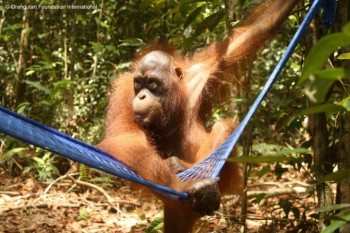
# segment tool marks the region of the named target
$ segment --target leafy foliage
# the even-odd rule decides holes
[[[28,166],[24,169],[24,173],[27,173],[33,170],[34,170],[39,180],[45,180],[43,181],[49,180],[53,181],[53,176],[58,175],[59,173],[58,169],[55,167],[54,162],[53,163],[55,157],[49,152],[44,152],[44,155],[41,157],[35,156],[33,157],[34,163],[33,164]]]
[[[163,214],[161,214],[155,218],[149,225],[146,229],[145,232],[148,233],[158,233],[162,232],[162,228],[164,224],[163,225],[164,219],[164,218]]]
[[[103,116],[107,101],[110,82],[121,72],[125,71],[129,66],[135,52],[145,45],[155,40],[167,39],[185,52],[202,47],[214,40],[219,40],[225,37],[231,25],[228,21],[227,6],[221,1],[184,1],[178,4],[174,1],[165,1],[161,0],[153,1],[107,1],[99,0],[90,2],[91,10],[71,10],[66,7],[49,9],[44,6],[68,6],[59,1],[34,0],[29,3],[33,6],[41,6],[41,10],[32,10],[16,9],[16,6],[24,6],[23,1],[16,0],[1,6],[2,14],[0,32],[0,87],[1,105],[9,108],[79,139],[92,143],[97,142],[103,133]],[[32,168],[37,168],[46,163],[38,163],[38,160],[32,160]],[[24,147],[17,142],[13,141],[9,148]],[[55,162],[56,156],[51,161],[41,155],[40,159],[47,161]],[[79,1],[73,4],[84,4]],[[57,169],[61,171],[59,163]]]
[[[323,68],[327,60],[332,53],[340,47],[342,47],[350,45],[350,23],[343,28],[343,32],[329,35],[320,39],[317,44],[313,47],[305,61],[305,65],[299,81],[299,85],[304,84],[305,86],[304,91],[311,101],[319,104],[325,102],[330,89],[335,82],[343,78],[350,79],[350,70],[345,68],[333,68],[324,70]],[[334,104],[339,106],[338,111],[342,110],[349,111],[349,101],[347,97]],[[317,106],[318,110],[308,109],[313,112],[322,111],[323,106],[325,107],[323,112],[329,113],[335,110],[329,105],[320,105],[322,106]],[[340,55],[342,59],[347,59],[347,55],[345,53],[344,55]]]
[[[232,27],[241,20],[242,16],[256,1],[239,0],[230,10],[229,1],[187,0],[183,1],[147,0],[110,1],[94,0],[87,4],[97,7],[90,10],[49,9],[25,11],[1,6],[0,27],[0,104],[75,137],[93,144],[97,142],[103,133],[103,118],[109,92],[109,83],[122,72],[128,69],[135,53],[148,44],[158,40],[168,40],[185,53],[194,51],[203,47],[214,41],[224,39]],[[349,112],[350,106],[349,87],[343,86],[342,94],[331,92],[344,79],[349,79],[349,70],[339,67],[324,69],[325,64],[330,55],[342,61],[349,60],[349,53],[339,54],[338,47],[350,45],[350,26],[347,25],[342,32],[325,37],[315,46],[305,61],[303,71],[299,68],[303,58],[303,48],[300,46],[258,111],[251,123],[253,127],[251,138],[254,144],[251,156],[241,156],[237,161],[252,164],[251,174],[256,173],[259,180],[273,170],[276,179],[282,179],[288,172],[284,165],[290,165],[297,170],[307,170],[308,174],[312,173],[312,158],[310,148],[311,139],[306,126],[307,115],[325,111],[329,115],[327,128],[332,129],[331,144],[335,145],[341,132],[338,127],[336,113]],[[227,102],[216,109],[213,114],[213,120],[217,120],[230,116],[242,116],[258,92],[283,52],[285,46],[298,26],[299,14],[291,15],[286,28],[260,52],[250,71],[239,81],[241,86]],[[8,137],[0,136],[0,169],[12,171],[18,162],[24,167],[24,171],[42,180],[51,180],[68,170],[67,161],[47,152],[23,144]],[[306,207],[296,205],[293,198],[281,200],[278,205],[287,218],[298,218]],[[62,1],[54,0],[32,0],[31,5],[62,5]],[[161,216],[151,223],[148,232],[155,232],[160,229],[162,222]],[[336,180],[344,178],[349,173],[343,172],[325,176],[324,180]],[[110,176],[92,179],[100,185],[110,186]],[[305,94],[318,105],[308,109],[305,99]],[[79,213],[79,218],[84,219],[93,215],[88,209]],[[343,206],[343,211],[337,217],[348,219],[348,206]],[[338,228],[341,222],[336,221],[325,232]],[[257,204],[261,202],[266,195],[262,192],[256,199]],[[23,1],[15,0],[8,4],[23,5]],[[86,170],[82,169],[83,178],[87,178]],[[21,56],[25,56],[24,63],[21,62]],[[81,0],[75,4],[84,4]]]
[[[344,25],[343,32],[328,35],[320,39],[311,50],[305,61],[305,65],[298,85],[304,85],[304,92],[315,105],[312,107],[301,112],[301,114],[309,115],[317,113],[326,113],[331,120],[332,115],[337,114],[340,112],[349,112],[349,101],[350,97],[349,88],[344,85],[344,89],[342,91],[342,95],[335,95],[333,90],[337,83],[342,83],[346,79],[350,79],[350,70],[345,68],[338,67],[325,69],[325,63],[330,56],[335,54],[334,51],[340,51],[339,48],[350,45],[350,24]],[[331,224],[322,230],[322,233],[334,232],[348,222],[350,218],[350,209],[347,202],[340,205],[333,205],[322,208],[319,210],[320,212],[337,210],[341,208],[345,208],[338,213],[334,212],[330,216]],[[350,169],[348,168],[328,174],[316,180],[316,185],[319,185],[327,181],[335,182],[339,182],[342,180],[348,180]],[[343,60],[349,59],[348,54],[344,53],[339,55],[340,59]],[[335,138],[336,144],[339,139]],[[331,125],[327,126],[336,128]]]

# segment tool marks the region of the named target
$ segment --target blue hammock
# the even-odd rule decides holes
[[[161,185],[153,183],[143,178],[122,162],[114,158],[105,152],[97,148],[62,133],[56,130],[18,114],[0,106],[0,132],[6,134],[23,141],[29,143],[78,162],[108,173],[149,187],[160,193],[166,197],[179,201],[186,201],[190,196],[186,193],[177,191]],[[232,135],[215,151],[200,163],[178,174],[179,179],[184,181],[189,179],[208,178],[216,179],[225,162],[246,126],[253,115],[282,70],[303,35],[307,29],[311,21],[320,8],[324,1],[328,4],[335,4],[335,0],[319,0],[315,0],[311,6],[309,11],[291,41],[286,51],[277,65],[260,93],[244,118]]]

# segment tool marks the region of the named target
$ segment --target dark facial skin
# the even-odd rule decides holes
[[[134,78],[134,85],[135,97],[132,104],[134,116],[134,120],[141,126],[159,134],[168,133],[172,133],[171,123],[169,123],[177,118],[171,115],[176,107],[172,105],[169,94],[170,90],[174,93],[174,88],[178,86],[176,82],[179,80],[179,75],[178,68],[173,65],[169,56],[159,51],[153,51],[142,58],[136,69],[136,74]]]

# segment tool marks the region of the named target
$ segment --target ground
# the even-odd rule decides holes
[[[59,178],[53,182],[40,182],[27,175],[14,176],[9,174],[0,167],[0,232],[102,232],[124,233],[131,232],[144,232],[153,220],[161,215],[162,204],[151,195],[134,188],[130,188],[130,183],[114,177],[108,182],[109,186],[103,186],[107,183],[93,184],[89,181],[80,181],[77,174],[72,173]],[[287,166],[288,171],[286,176],[276,180],[273,174],[268,174],[261,178],[251,177],[248,182],[247,218],[242,217],[241,209],[243,205],[242,198],[227,196],[223,197],[223,203],[219,211],[213,216],[204,217],[197,225],[197,232],[215,232],[230,233],[241,232],[244,219],[247,227],[247,232],[257,233],[272,232],[316,232],[316,222],[313,217],[315,206],[314,196],[305,194],[309,185],[305,182],[308,177]]]

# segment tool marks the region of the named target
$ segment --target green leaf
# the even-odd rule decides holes
[[[65,80],[58,81],[53,84],[55,90],[58,89],[64,89],[70,86],[71,85],[75,85],[75,82],[73,80],[69,80],[65,79]]]
[[[343,107],[348,111],[350,111],[350,96],[338,102],[337,105],[339,105]]]
[[[253,146],[253,151],[263,155],[266,156],[266,155],[277,156],[283,155],[298,154],[308,153],[310,151],[306,148],[290,148],[278,145],[272,144],[260,143]]]
[[[206,30],[208,29],[211,30],[215,28],[216,26],[221,20],[225,15],[222,11],[220,11],[215,13],[214,13],[204,19],[203,20],[198,26],[196,29],[195,35],[197,36],[202,33]]]
[[[27,108],[31,105],[29,102],[22,102],[24,103],[20,103],[16,110],[16,112],[20,114],[25,115],[25,112]]]
[[[26,149],[22,147],[17,147],[19,148],[14,148],[5,152],[2,156],[6,158],[6,157],[10,157],[16,154],[20,154],[26,150]]]
[[[270,165],[267,165],[263,167],[258,173],[258,178],[260,179],[261,178],[270,171]]]
[[[342,78],[350,78],[350,71],[349,69],[339,68],[334,68],[332,69],[322,70],[318,72],[315,73],[316,78],[319,79],[323,79],[335,81]]]
[[[349,36],[350,36],[350,23],[347,23],[342,29],[342,30],[344,33],[345,34]]]
[[[266,195],[266,193],[261,193],[256,196],[256,201],[258,204],[263,200]]]
[[[332,34],[324,37],[319,40],[311,50],[305,61],[304,69],[302,71],[301,77],[298,83],[299,85],[307,80],[310,76],[312,74],[322,69],[329,56],[337,49],[344,46],[350,45],[350,35],[342,33],[335,33],[337,34]]]
[[[164,218],[163,215],[159,215],[161,216],[156,217],[149,225],[146,229],[145,232],[148,233],[156,233],[161,232],[161,230],[163,226],[164,222]]]
[[[46,164],[44,163],[46,162],[42,159],[38,157],[33,157],[33,161],[34,160],[38,163],[42,165]]]
[[[350,60],[350,53],[344,53],[342,54],[337,57],[337,59],[342,60]]]
[[[184,23],[184,28],[185,28],[191,24],[191,22],[193,22],[200,14],[204,8],[204,6],[201,6],[192,11],[188,17],[186,19]]]
[[[299,115],[310,115],[319,113],[323,113],[330,114],[342,111],[346,111],[346,108],[337,104],[330,103],[326,103],[321,105],[320,105],[301,111]]]
[[[182,2],[182,4],[186,4],[197,3],[202,2],[206,2],[209,0],[186,0]]]
[[[49,55],[48,55],[46,51],[45,51],[39,47],[38,48],[38,49],[43,60],[50,64],[52,63],[52,62]]]
[[[333,233],[334,231],[350,221],[350,210],[345,210],[347,211],[343,211],[333,217],[334,221],[330,222],[332,223],[320,232],[322,233]]]
[[[29,76],[33,74],[34,72],[35,74],[35,70],[29,70],[24,74],[27,76]]]
[[[284,162],[293,160],[296,158],[293,156],[289,156],[292,154],[302,154],[307,153],[310,151],[306,148],[289,148],[268,144],[261,143],[252,148],[255,151],[260,151],[258,152],[265,154],[262,156],[241,156],[234,158],[228,158],[228,161],[231,161],[243,163],[252,163],[256,164],[261,163],[269,163]],[[278,150],[276,151],[273,150]]]
[[[104,48],[103,44],[96,42],[91,42],[92,45],[95,52],[97,53],[102,52]]]
[[[337,181],[341,180],[346,179],[350,180],[350,169],[346,169],[344,170],[335,172],[322,177],[318,180],[317,179],[316,185],[319,184],[321,184],[327,181]]]
[[[30,28],[26,28],[22,30],[22,33],[28,36],[32,31],[33,29],[29,27]]]
[[[288,148],[284,148],[280,150],[279,151],[274,153],[273,156],[287,155],[292,154],[302,154],[307,153],[310,151],[306,148],[291,148],[293,149]]]
[[[229,158],[228,157],[228,161],[238,162],[243,163],[252,163],[256,164],[263,163],[272,163],[281,162],[290,161],[294,159],[294,157],[288,156],[261,156],[257,157],[249,156],[239,156],[241,157]]]
[[[344,204],[339,204],[324,206],[317,208],[317,211],[320,212],[328,212],[341,209],[346,208],[350,208],[350,203],[342,203]]]
[[[10,30],[15,31],[19,29],[22,29],[23,26],[22,23],[15,23],[17,24],[12,24],[14,25],[10,26]]]
[[[119,47],[123,47],[128,46],[138,47],[141,46],[145,44],[141,39],[137,38],[130,38],[126,39],[120,41],[123,42],[117,46]]]
[[[349,111],[350,99],[348,98],[347,98],[337,103],[327,103],[319,105],[306,109],[302,111],[297,114],[290,116],[286,121],[288,125],[293,119],[294,119],[299,116],[307,115],[311,115],[321,113],[326,113],[328,116],[332,114],[344,111]]]
[[[341,68],[335,68],[333,69],[323,70],[316,72],[308,78],[312,82],[308,82],[305,86],[306,86],[304,90],[306,95],[307,95],[312,102],[319,103],[324,102],[326,98],[328,92],[330,88],[335,81],[340,79],[349,77],[350,79],[350,70]]]
[[[51,94],[51,90],[48,88],[44,86],[39,82],[37,80],[37,82],[26,80],[23,81],[23,82],[30,86],[31,86],[39,90],[39,91],[43,91],[44,93],[49,95]]]

